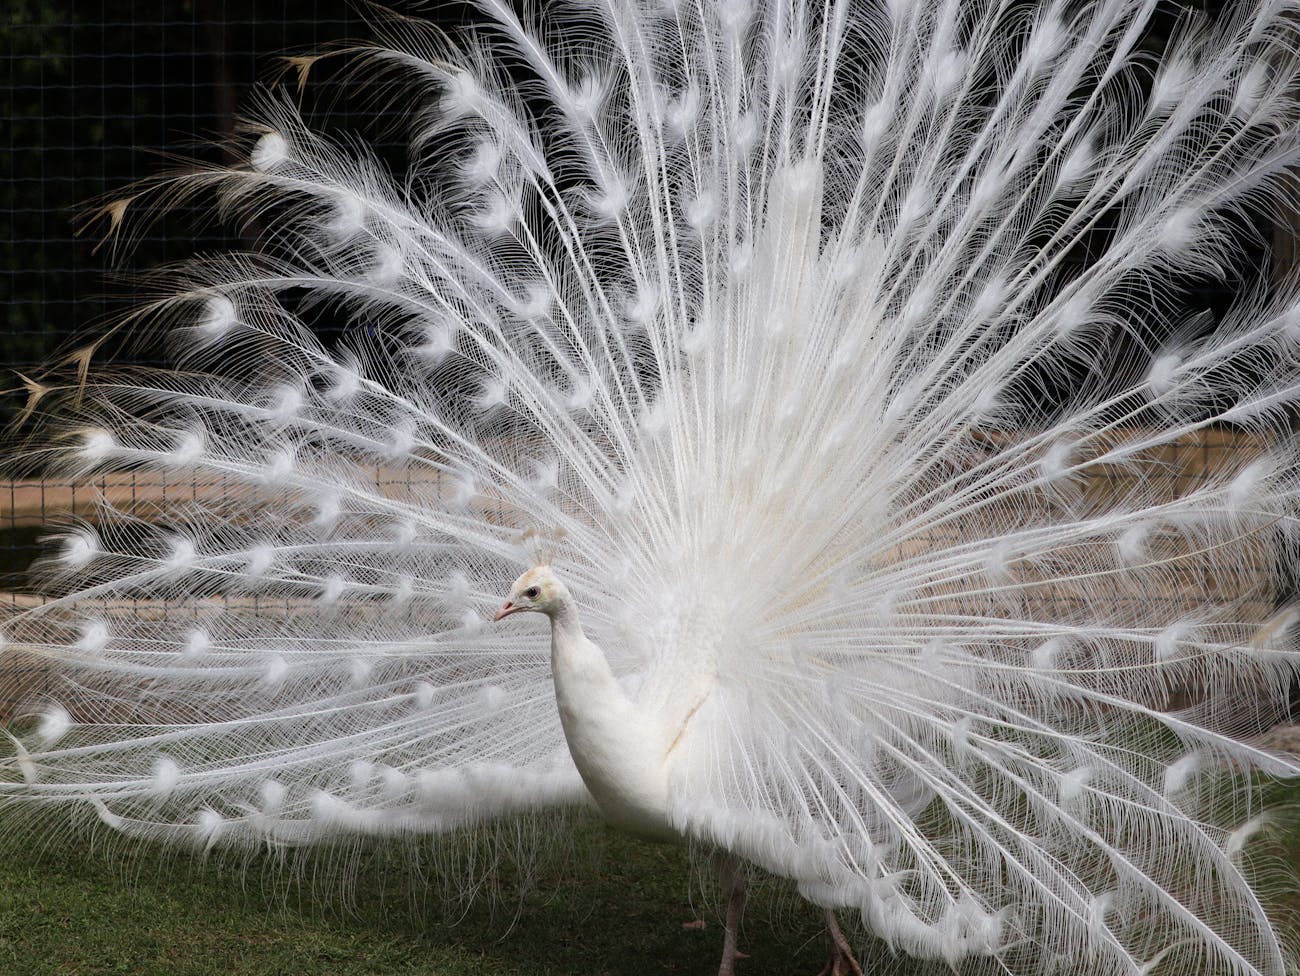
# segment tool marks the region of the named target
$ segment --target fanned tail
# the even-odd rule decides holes
[[[356,833],[427,832],[588,799],[563,742],[541,635],[483,623],[525,557],[519,533],[536,528],[565,537],[554,559],[593,637],[639,704],[668,726],[676,827],[790,878],[818,904],[855,908],[872,931],[909,953],[950,962],[990,954],[1016,973],[1087,964],[1098,972],[1284,973],[1289,959],[1254,888],[1243,846],[1261,824],[1257,776],[1300,772],[1252,739],[1282,717],[1298,663],[1292,597],[1276,580],[1294,571],[1297,449],[1287,425],[1295,406],[1300,313],[1294,274],[1265,282],[1243,245],[1255,214],[1293,211],[1286,189],[1297,159],[1295,3],[1244,5],[1213,24],[1138,0],[997,5],[968,0],[581,7],[535,18],[484,0],[493,28],[453,46],[437,31],[395,16],[354,68],[388,77],[410,109],[410,174],[311,132],[288,100],[268,96],[248,130],[247,163],[172,176],[137,189],[128,210],[214,193],[223,217],[261,239],[259,254],[205,258],[165,272],[132,319],[169,336],[177,369],[112,375],[66,392],[39,457],[82,479],[126,471],[167,485],[148,501],[108,497],[90,524],[70,529],[46,568],[51,602],[7,623],[5,658],[55,670],[35,731],[17,746],[3,802],[89,804],[110,824],[171,841],[308,843]],[[1179,310],[1192,284],[1241,280],[1214,313]],[[336,347],[313,337],[320,322],[350,324]]]

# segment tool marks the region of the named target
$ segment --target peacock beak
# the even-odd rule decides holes
[[[510,601],[506,601],[502,606],[495,614],[493,618],[493,622],[498,622],[507,616],[520,610],[521,608],[515,605]]]

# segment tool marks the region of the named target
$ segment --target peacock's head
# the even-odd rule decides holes
[[[508,598],[494,616],[495,622],[515,613],[533,611],[551,615],[558,607],[565,593],[563,585],[547,565],[539,565],[523,573],[513,584]]]

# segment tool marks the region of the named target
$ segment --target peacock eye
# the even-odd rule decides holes
[[[538,587],[534,586],[524,590],[524,596],[529,599],[534,599],[538,596],[540,591]]]

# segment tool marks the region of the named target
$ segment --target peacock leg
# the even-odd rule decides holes
[[[738,951],[738,934],[745,898],[745,873],[742,865],[736,860],[730,857],[720,858],[718,867],[720,879],[728,894],[725,922],[723,952],[719,970],[719,976],[735,976],[735,964],[738,959],[745,958],[745,954]]]
[[[863,976],[863,971],[853,955],[850,945],[839,926],[833,911],[828,908],[824,912],[831,943],[831,952],[829,960],[817,976]]]

